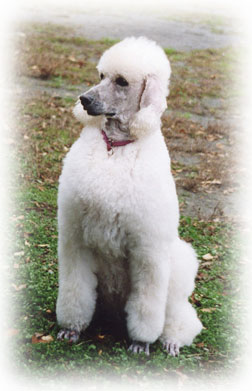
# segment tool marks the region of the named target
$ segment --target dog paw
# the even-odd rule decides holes
[[[129,346],[128,350],[134,353],[135,354],[144,352],[148,357],[150,355],[149,348],[150,343],[144,343],[135,341],[134,340],[130,346]]]
[[[167,341],[163,343],[163,347],[167,352],[169,354],[174,357],[179,355],[179,351],[180,347],[179,343],[175,342]]]
[[[78,331],[74,330],[67,329],[64,329],[60,330],[57,336],[57,339],[63,341],[61,340],[66,340],[70,343],[75,343],[79,340],[80,334]]]

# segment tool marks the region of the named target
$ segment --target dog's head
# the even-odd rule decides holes
[[[168,94],[168,88],[170,73],[170,67],[169,62],[163,50],[154,42],[142,37],[138,38],[128,38],[113,46],[105,52],[101,58],[97,67],[101,80],[99,84],[91,88],[85,93],[81,95],[75,109],[75,114],[78,119],[85,123],[95,117],[112,118],[119,120],[122,124],[128,124],[131,135],[137,137],[158,126],[159,127],[161,116],[166,107],[166,97]]]

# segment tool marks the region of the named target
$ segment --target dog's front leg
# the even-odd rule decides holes
[[[139,352],[144,351],[147,355],[149,351],[149,344],[155,342],[162,332],[165,319],[165,310],[167,295],[169,275],[169,252],[165,245],[163,249],[145,246],[144,247],[135,249],[130,256],[130,265],[131,291],[125,309],[127,316],[127,326],[129,335],[133,342],[130,348],[133,352]]]
[[[71,342],[77,342],[82,331],[88,326],[92,318],[94,312],[96,301],[96,292],[97,280],[92,268],[92,264],[93,260],[92,255],[88,249],[80,248],[75,241],[63,238],[60,235],[59,248],[59,291],[56,309],[58,323],[62,328],[58,334],[58,339],[62,340],[65,339]]]

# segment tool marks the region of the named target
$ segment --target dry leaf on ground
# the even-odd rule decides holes
[[[33,344],[40,343],[49,343],[53,341],[55,339],[50,335],[45,335],[42,333],[35,333],[32,337],[32,342]]]
[[[209,253],[208,253],[202,256],[202,258],[203,260],[208,261],[213,259],[214,257]]]
[[[202,308],[201,311],[204,312],[211,313],[216,310],[218,309],[214,307],[212,308]]]

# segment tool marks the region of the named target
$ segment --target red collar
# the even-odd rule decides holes
[[[136,140],[127,140],[115,141],[109,138],[108,137],[104,130],[101,130],[102,135],[105,142],[107,146],[107,151],[109,151],[113,150],[113,147],[125,146],[126,145],[135,141]]]

